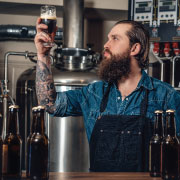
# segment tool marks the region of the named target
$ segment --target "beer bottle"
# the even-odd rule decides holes
[[[166,113],[166,126],[165,137],[163,138],[161,147],[162,153],[162,178],[166,180],[174,180],[178,179],[178,151],[179,141],[176,136],[176,131],[175,116],[174,118],[175,111],[173,110],[167,110]]]
[[[18,111],[19,107],[16,105],[11,105],[9,108],[9,117],[8,124],[7,133],[4,140],[3,139],[2,158],[2,174],[4,178],[19,179],[21,178],[21,158],[22,142],[21,138],[19,134],[18,123]]]
[[[153,177],[160,177],[161,175],[161,144],[163,136],[163,115],[162,117],[163,111],[159,110],[158,110],[156,111],[155,112],[155,116],[154,131],[153,136],[150,141],[149,150],[149,166],[150,176]]]
[[[42,179],[40,180],[48,179],[49,176],[48,169],[49,162],[48,164],[48,145],[49,145],[47,136],[45,133],[44,114],[45,108],[42,106],[38,106],[36,112],[37,117],[35,118],[35,122],[34,131],[29,141],[28,148],[28,156],[27,154],[28,160],[27,159],[28,167],[28,177],[35,180],[36,179]]]
[[[35,131],[35,127],[37,119],[37,107],[33,107],[32,110],[33,117],[31,123],[30,133],[27,139],[27,147],[26,162],[26,175],[29,179],[30,175],[29,168],[29,160],[30,156],[29,158],[30,152],[29,153],[30,149],[30,143],[32,135]]]
[[[0,135],[0,180],[2,176],[2,139]]]

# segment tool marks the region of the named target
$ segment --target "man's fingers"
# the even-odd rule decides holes
[[[42,31],[40,32],[38,32],[37,35],[38,38],[45,38],[49,41],[51,41],[51,37],[46,33]]]
[[[40,32],[48,29],[47,25],[43,24],[40,24],[36,26],[37,33],[38,32]]]
[[[39,17],[36,22],[36,26],[41,23],[41,18]]]
[[[41,32],[43,30],[48,29],[48,26],[44,24],[41,24],[41,18],[38,18],[36,22],[36,28],[37,32]]]

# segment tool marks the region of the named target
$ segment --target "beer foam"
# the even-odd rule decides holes
[[[55,15],[41,14],[41,17],[39,18],[43,19],[47,19],[56,20],[56,16]]]

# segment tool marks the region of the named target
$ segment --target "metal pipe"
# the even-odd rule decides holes
[[[33,41],[36,34],[36,27],[34,26],[15,25],[0,25],[0,41],[12,40],[21,41]],[[63,39],[63,35],[62,28],[58,28],[56,33],[55,40],[60,41]]]
[[[25,56],[25,58],[30,57],[28,58],[33,58],[31,57],[36,56],[36,53],[32,53],[27,51],[23,52],[8,52],[5,54],[4,71],[4,87],[3,104],[3,122],[2,137],[5,138],[7,131],[7,117],[8,107],[7,109],[8,102],[8,98],[10,98],[13,104],[15,104],[11,96],[8,95],[9,92],[7,84],[8,82],[8,59],[10,55],[21,56]]]
[[[175,87],[175,60],[178,58],[180,58],[180,56],[175,56],[172,60],[172,87]]]
[[[161,75],[160,80],[163,81],[164,81],[164,69],[165,65],[162,61],[161,66]]]
[[[84,26],[84,0],[63,0],[64,8],[63,21],[64,43],[64,47],[73,48],[83,48]]]
[[[8,57],[11,55],[26,56],[27,56],[27,52],[7,52],[5,55],[4,71],[4,78],[5,76],[4,85],[4,91],[3,106],[3,122],[2,137],[4,139],[7,133],[7,116],[8,108],[7,110],[8,98],[8,93],[9,91],[7,86],[8,80]]]
[[[164,81],[164,73],[165,73],[164,69],[165,65],[163,61],[163,60],[167,60],[167,59],[171,60],[173,58],[171,57],[165,57],[161,58],[156,55],[153,51],[154,50],[150,49],[150,54],[151,52],[153,56],[158,60],[161,65],[161,75],[160,80],[163,81]]]
[[[2,132],[2,139],[4,140],[7,133],[7,95],[4,95],[3,100],[3,117]]]
[[[7,52],[5,55],[5,65],[4,70],[5,68],[4,74],[5,80],[4,84],[5,82],[5,93],[8,93],[7,85],[8,81],[8,76],[7,78],[8,74],[8,58],[10,55],[23,56],[27,57],[28,51],[24,52]]]

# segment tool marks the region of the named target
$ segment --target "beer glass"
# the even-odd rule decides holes
[[[42,24],[46,24],[48,27],[48,28],[45,32],[49,34],[52,38],[52,33],[55,31],[57,19],[56,21],[56,7],[54,6],[48,5],[44,5],[46,6],[41,6],[41,15],[40,13],[41,22]],[[43,44],[45,48],[46,47],[52,47],[56,44],[53,42],[48,42]]]

